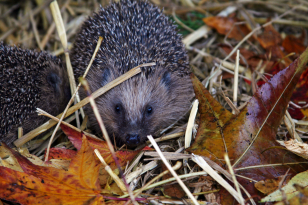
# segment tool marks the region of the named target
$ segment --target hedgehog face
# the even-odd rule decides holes
[[[109,91],[95,100],[109,135],[113,139],[115,138],[118,145],[120,146],[124,144],[131,148],[143,143],[147,140],[147,135],[154,135],[161,129],[165,128],[180,119],[190,107],[189,97],[192,93],[190,80],[188,76],[180,77],[175,74],[164,69],[156,69],[160,72],[154,72],[149,75],[142,73],[126,81]],[[102,75],[101,81],[106,80],[103,84],[107,83],[116,78],[110,71],[106,71]],[[95,131],[100,132],[100,129],[96,121],[90,121],[90,124],[94,126]],[[97,79],[97,72],[89,72],[89,80],[93,78]],[[89,119],[96,119],[92,116],[92,111],[86,110],[87,113],[90,114]],[[97,85],[92,82],[90,85]],[[91,109],[89,105],[86,109]],[[97,89],[92,87],[93,91]]]
[[[193,95],[192,86],[189,76],[190,71],[187,54],[180,35],[176,31],[172,22],[163,14],[161,10],[145,1],[126,0],[119,3],[113,3],[105,9],[101,8],[100,11],[87,19],[78,33],[71,53],[72,59],[72,64],[76,78],[83,75],[85,70],[89,63],[97,43],[97,39],[102,35],[103,39],[87,77],[88,82],[92,92],[98,89],[136,66],[146,63],[155,62],[156,66],[151,67],[151,71],[142,73],[124,82],[96,99],[102,118],[111,138],[115,137],[118,144],[126,144],[134,146],[147,140],[146,136],[150,134],[154,135],[157,130],[168,126],[183,116],[190,106],[189,98]],[[96,133],[101,132],[89,104],[85,109],[89,117],[90,126],[95,128]],[[81,92],[82,98],[86,96]]]

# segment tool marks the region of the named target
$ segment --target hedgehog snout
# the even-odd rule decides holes
[[[140,138],[139,134],[133,133],[135,134],[127,134],[126,137],[126,143],[128,146],[132,145],[130,146],[135,146],[140,143]]]

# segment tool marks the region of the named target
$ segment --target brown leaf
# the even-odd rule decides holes
[[[282,45],[287,53],[291,53],[294,52],[298,54],[302,53],[306,48],[304,45],[305,36],[305,32],[303,31],[301,36],[298,38],[292,35],[289,35],[283,40]]]
[[[257,35],[257,39],[261,45],[264,49],[267,49],[273,46],[280,45],[281,45],[282,39],[280,33],[276,31],[274,27],[271,24],[263,28],[263,32],[261,34]]]
[[[267,149],[276,146],[280,146],[276,141],[276,132],[282,118],[283,117],[294,88],[308,60],[308,49],[296,61],[287,68],[277,74],[257,91],[253,97],[237,116],[233,115],[222,107],[209,93],[199,81],[193,76],[192,76],[196,97],[199,101],[200,122],[196,139],[188,151],[207,157],[223,167],[225,167],[224,161],[222,161],[224,153],[227,152],[237,174],[259,181],[267,179],[271,179],[285,174],[288,169],[288,166],[272,166],[255,168],[246,170],[245,168],[249,166],[261,165],[279,163],[298,162],[303,161],[301,158],[285,150],[279,149]],[[238,180],[248,191],[252,195],[257,194],[252,182],[243,178],[238,178]],[[307,169],[307,165],[301,164],[297,164],[290,170],[289,174],[293,175],[299,172]]]
[[[279,188],[279,184],[283,177],[280,177],[276,179],[270,179],[262,180],[256,183],[255,182],[255,187],[261,192],[267,195],[268,194],[278,189]]]
[[[242,38],[246,36],[250,31],[246,25],[244,24],[236,25],[236,23],[240,22],[235,18],[229,17],[211,16],[213,17],[208,17],[203,19],[204,23],[208,24],[207,25],[216,29],[218,33],[225,35],[228,35],[228,38],[232,38],[238,40],[242,40]]]

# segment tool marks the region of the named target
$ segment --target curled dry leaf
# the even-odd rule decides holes
[[[284,143],[286,148],[290,151],[306,159],[308,159],[308,144],[299,142],[295,140],[291,139],[292,140],[286,141]]]

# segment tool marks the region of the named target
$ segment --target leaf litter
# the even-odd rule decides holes
[[[198,78],[192,76],[196,92],[196,97],[199,101],[198,117],[192,130],[198,130],[191,146],[184,152],[184,138],[173,135],[179,139],[159,142],[160,148],[172,164],[184,160],[184,165],[176,172],[186,185],[198,182],[200,186],[188,186],[193,195],[197,196],[199,204],[211,203],[230,204],[238,194],[231,195],[221,186],[203,172],[201,167],[193,162],[190,153],[201,155],[212,168],[225,176],[227,180],[236,192],[231,175],[223,155],[227,153],[246,203],[255,204],[265,194],[273,193],[262,201],[287,200],[295,205],[297,201],[307,199],[306,179],[307,135],[308,130],[307,125],[307,71],[306,67],[307,54],[300,55],[305,52],[307,39],[307,19],[304,12],[308,5],[303,1],[288,1],[288,4],[268,0],[263,2],[242,2],[240,7],[235,7],[235,2],[203,1],[186,5],[187,1],[175,3],[176,7],[173,13],[170,5],[162,1],[154,1],[158,6],[165,7],[165,13],[174,15],[178,22],[182,21],[193,28],[188,31],[194,35],[194,22],[204,22],[203,29],[199,31],[198,37],[190,36],[188,50],[193,71]],[[115,204],[125,204],[125,201],[119,201],[117,186],[96,160],[92,149],[97,148],[109,166],[118,174],[117,168],[106,145],[101,141],[88,137],[87,142],[92,148],[84,148],[85,137],[62,125],[62,127],[70,141],[65,143],[65,134],[59,137],[60,146],[50,149],[49,162],[44,162],[39,158],[26,151],[20,150],[34,165],[24,158],[4,146],[0,148],[1,160],[1,189],[5,189],[0,198],[24,204],[36,203],[43,199],[47,202],[67,204],[75,202],[69,196],[49,198],[56,192],[78,193],[78,203],[90,198],[89,204],[103,204],[105,200]],[[33,2],[25,0],[25,4],[4,3],[0,15],[0,28],[2,32],[0,38],[8,44],[21,44],[27,48],[43,48],[60,56],[64,51],[56,36],[54,27],[47,17],[50,13],[49,9],[35,11],[33,20],[39,25],[37,32],[25,30],[31,23],[30,19],[19,17],[29,12],[33,12],[36,7],[44,6],[42,1]],[[155,200],[167,204],[194,203],[184,196],[186,202],[182,202],[183,191],[170,175],[147,187],[140,195],[137,204]],[[83,1],[81,7],[74,1],[58,1],[59,5],[66,9],[64,21],[69,42],[73,41],[76,30],[84,18],[97,8],[98,3],[107,4],[103,1]],[[115,151],[123,169],[130,167],[127,175],[141,168],[149,161],[155,160],[156,164],[161,160],[156,153],[146,155],[146,150],[127,151],[122,149]],[[129,184],[135,191],[141,188],[162,169],[158,163],[135,177]],[[231,106],[233,95],[234,69],[236,58],[234,53],[224,62],[225,57],[233,52],[238,44],[240,49],[238,100]],[[68,175],[74,179],[70,186],[72,190],[57,184]],[[19,12],[18,21],[22,28],[10,25]],[[256,185],[258,181],[265,186],[270,186],[270,191],[264,191]],[[48,193],[40,198],[36,191],[48,189]],[[240,44],[239,43],[250,31],[254,31],[253,35]],[[273,19],[273,23],[258,30],[253,30]],[[36,145],[37,149],[36,153],[40,153],[47,145]],[[286,110],[290,113],[289,125],[284,117]],[[282,177],[287,173],[289,167],[292,168],[281,186]],[[8,195],[8,191],[16,190],[20,195]],[[237,109],[241,112],[236,115],[231,114],[232,109]],[[87,160],[81,156],[88,156],[91,151],[91,157]],[[282,147],[276,140],[284,141]],[[56,174],[59,179],[51,181]],[[75,147],[78,151],[66,149]],[[83,155],[80,150],[88,150]],[[92,197],[85,193],[95,193]],[[186,129],[179,129],[183,134]],[[158,189],[164,185],[165,190]],[[281,188],[289,181],[289,185]],[[79,196],[80,190],[85,191]],[[288,198],[283,199],[284,193]],[[50,29],[55,32],[46,32]],[[291,193],[295,195],[292,200]],[[291,64],[298,57],[297,61]]]

